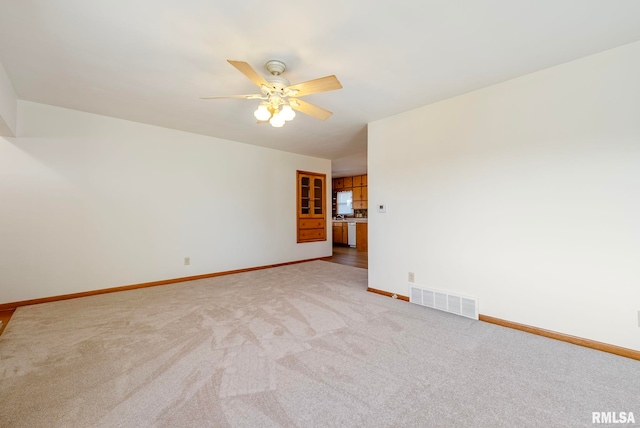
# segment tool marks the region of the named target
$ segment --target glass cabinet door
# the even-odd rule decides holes
[[[299,183],[300,187],[299,192],[300,190],[300,214],[307,215],[311,213],[311,188],[310,184],[311,180],[310,177],[302,176]]]
[[[323,216],[324,210],[324,200],[323,196],[324,190],[323,182],[324,180],[320,178],[316,178],[312,181],[314,182],[313,191],[313,214],[317,216]]]

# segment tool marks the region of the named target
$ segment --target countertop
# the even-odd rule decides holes
[[[345,222],[350,223],[354,222],[358,223],[364,223],[368,222],[368,218],[346,218],[344,219],[332,219],[333,223],[340,223]]]

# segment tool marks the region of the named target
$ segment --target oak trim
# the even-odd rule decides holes
[[[0,327],[0,336],[6,328],[15,310],[16,309],[11,309],[9,310],[4,310],[0,311],[0,321],[2,321],[2,325]]]
[[[604,352],[640,361],[640,351],[583,338],[553,331],[527,325],[480,314],[478,320],[508,328],[510,328],[545,337]],[[392,297],[393,293],[368,287],[367,291],[386,296]],[[397,299],[405,301],[409,301],[409,297],[397,295]]]
[[[233,274],[284,266],[318,260],[325,260],[326,257],[317,258],[294,261],[268,265],[225,271],[211,273],[185,277],[128,285],[76,293],[67,294],[27,300],[0,304],[0,311],[13,310],[20,306],[24,306],[70,299],[130,290],[170,284]]]
[[[531,326],[517,323],[481,314],[479,320],[485,322],[494,324],[509,328],[523,331],[545,337],[570,343],[576,345],[585,347],[617,355],[637,360],[640,360],[640,351],[583,338]]]
[[[368,286],[367,291],[389,297],[393,298],[394,293],[392,293],[385,291],[369,287]],[[409,301],[409,297],[401,295],[396,294],[396,297],[398,300]]]
[[[7,303],[0,304],[0,311],[14,311],[17,307],[58,301],[122,291],[151,287],[233,274],[265,269],[319,260],[327,260],[327,257],[323,257],[275,264],[191,276],[129,285],[89,291]],[[480,314],[479,320],[485,322],[522,331],[533,334],[613,354],[640,361],[640,351],[553,331],[514,322]],[[393,298],[393,293],[369,287],[366,291]],[[409,297],[396,294],[398,300],[409,301]],[[3,331],[7,323],[3,323]]]

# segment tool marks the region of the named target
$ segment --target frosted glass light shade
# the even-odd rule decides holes
[[[271,118],[271,114],[270,112],[265,104],[261,103],[258,107],[256,111],[255,110],[254,115],[257,120],[264,121],[269,120],[270,116]]]
[[[274,127],[281,127],[285,124],[285,120],[279,112],[275,112],[271,118],[269,122]]]
[[[290,105],[286,104],[282,107],[280,114],[283,118],[285,121],[289,121],[293,119],[295,116],[295,112]]]

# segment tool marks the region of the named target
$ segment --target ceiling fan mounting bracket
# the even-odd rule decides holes
[[[271,74],[274,76],[277,76],[281,74],[286,70],[286,66],[282,61],[276,60],[268,60],[265,65],[265,69]]]

